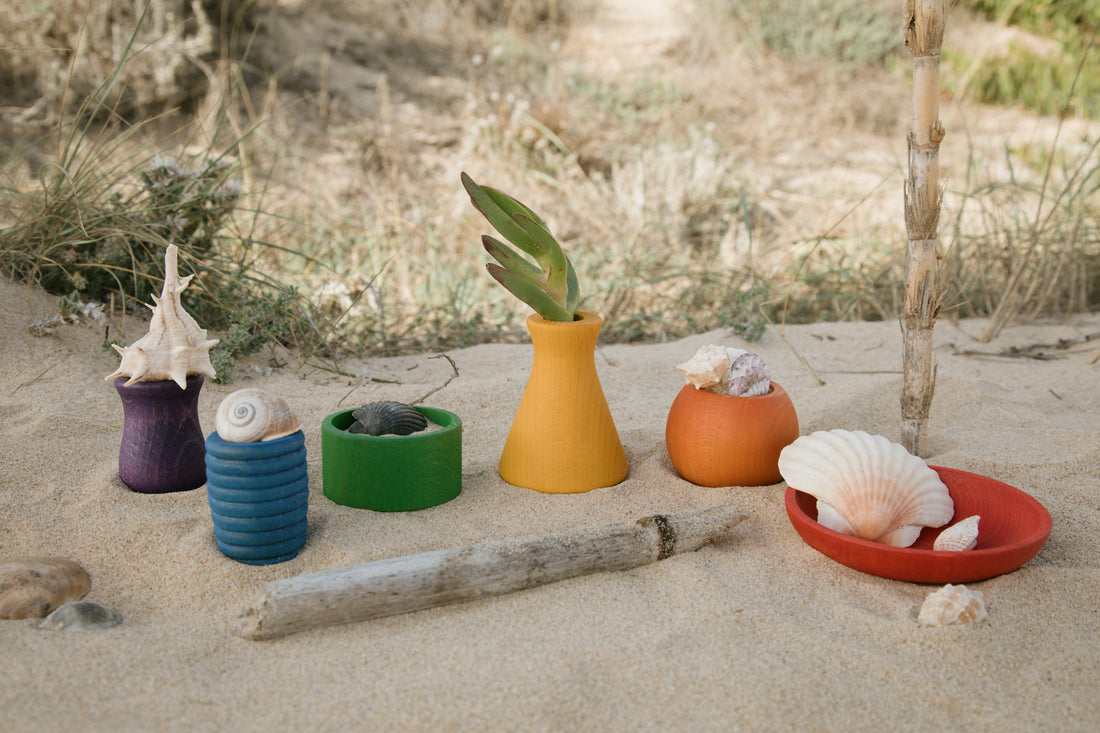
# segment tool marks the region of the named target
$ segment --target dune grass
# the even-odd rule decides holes
[[[581,308],[604,314],[604,342],[665,340],[722,328],[748,339],[758,338],[767,323],[894,319],[902,309],[901,194],[897,194],[897,227],[850,228],[885,184],[867,187],[866,198],[831,202],[834,211],[817,233],[793,232],[799,209],[768,196],[729,144],[728,131],[708,120],[708,90],[678,84],[674,78],[640,75],[619,83],[557,66],[555,44],[581,9],[568,2],[515,1],[506,15],[493,14],[491,4],[436,0],[413,7],[395,1],[348,12],[366,13],[381,32],[411,34],[409,48],[429,47],[444,35],[456,50],[457,78],[467,80],[467,106],[431,107],[418,117],[390,98],[388,76],[379,81],[377,112],[367,119],[342,121],[334,141],[356,165],[334,190],[306,174],[318,161],[294,147],[294,116],[305,110],[328,121],[336,103],[321,93],[288,104],[291,68],[272,69],[242,53],[213,62],[207,95],[190,106],[206,110],[196,123],[206,135],[160,137],[145,118],[130,122],[103,94],[86,99],[96,114],[71,113],[49,132],[60,142],[35,181],[17,172],[28,167],[20,152],[5,161],[0,197],[9,217],[0,228],[0,266],[5,275],[36,283],[69,300],[95,300],[133,311],[159,286],[164,246],[181,244],[181,265],[198,274],[188,309],[225,340],[220,371],[228,379],[235,358],[272,342],[293,345],[305,356],[438,351],[488,341],[521,341],[527,309],[488,277],[479,235],[487,232],[457,180],[460,167],[525,201],[545,216],[569,253],[580,278]],[[1015,285],[1024,300],[1013,317],[1038,317],[1100,306],[1099,157],[1096,140],[1039,150],[1004,150],[1008,179],[989,176],[989,161],[973,158],[965,180],[951,181],[945,199],[942,275],[947,315],[991,315]],[[883,39],[876,64],[891,45]],[[252,48],[244,32],[239,48]]]

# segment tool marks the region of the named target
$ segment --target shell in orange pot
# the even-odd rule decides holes
[[[799,424],[794,406],[784,389],[773,380],[769,394],[749,397],[723,395],[687,384],[683,387],[671,406],[666,425],[666,446],[674,467],[684,479],[702,486],[754,486],[774,484],[783,481],[777,466],[780,450],[799,437]]]

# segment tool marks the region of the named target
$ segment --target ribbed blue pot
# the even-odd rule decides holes
[[[206,467],[208,498],[217,546],[224,555],[243,563],[257,565],[274,564],[294,558],[305,543],[307,522],[308,482],[304,433],[300,431],[277,440],[248,443],[236,443],[223,440],[215,431],[206,440]]]

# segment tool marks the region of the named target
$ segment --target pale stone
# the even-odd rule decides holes
[[[17,557],[0,560],[0,619],[43,618],[62,604],[82,598],[90,589],[91,581],[87,572],[78,564],[66,559],[54,557]]]

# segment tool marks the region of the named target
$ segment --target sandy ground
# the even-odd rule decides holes
[[[211,432],[214,411],[225,394],[245,386],[262,386],[288,398],[305,427],[310,479],[308,542],[296,560],[257,568],[226,559],[215,547],[205,489],[152,497],[131,492],[117,477],[122,405],[106,376],[116,360],[100,350],[101,328],[64,325],[51,336],[32,337],[26,324],[54,312],[52,297],[0,281],[3,372],[0,381],[0,556],[57,555],[81,562],[94,579],[88,598],[118,610],[126,621],[112,630],[68,633],[40,630],[28,621],[0,621],[0,727],[10,730],[318,730],[403,728],[429,730],[827,730],[1088,730],[1100,716],[1100,622],[1095,593],[1100,577],[1100,400],[1097,340],[1048,351],[1049,359],[996,356],[1005,348],[1100,333],[1100,314],[1063,322],[1011,327],[993,344],[978,344],[981,322],[940,323],[935,332],[939,379],[926,447],[930,462],[993,476],[1035,496],[1053,515],[1053,532],[1040,554],[1014,573],[970,585],[984,592],[990,617],[979,625],[927,628],[916,624],[917,608],[933,587],[873,577],[844,567],[803,544],[784,513],[783,486],[700,488],[677,477],[663,445],[664,417],[683,380],[673,367],[705,343],[744,344],[721,331],[660,345],[600,347],[595,359],[630,465],[629,477],[617,486],[579,495],[547,495],[511,486],[498,477],[495,466],[531,364],[530,345],[486,345],[450,352],[460,376],[427,401],[464,419],[463,493],[448,504],[418,512],[386,514],[337,506],[322,494],[320,422],[335,409],[376,399],[412,400],[447,380],[451,367],[426,355],[348,362],[346,370],[399,383],[367,384],[289,361],[281,368],[258,356],[231,385],[206,384],[199,399],[204,429]],[[231,622],[267,581],[361,562],[494,539],[519,538],[733,502],[749,516],[725,538],[701,550],[629,571],[591,575],[504,596],[258,642],[232,635]],[[901,343],[897,323],[810,324],[772,332],[750,347],[763,356],[798,408],[802,431],[847,427],[898,438]],[[826,383],[819,387],[798,356]]]

